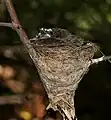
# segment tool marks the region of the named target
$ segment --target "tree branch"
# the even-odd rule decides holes
[[[111,56],[111,55],[109,56],[103,56],[99,58],[95,59],[92,59],[92,64],[96,63],[107,60],[110,62]]]
[[[9,13],[12,21],[13,29],[17,32],[20,37],[20,38],[24,45],[26,45],[26,41],[28,41],[29,40],[27,35],[24,30],[23,30],[18,18],[16,14],[15,10],[11,1],[12,0],[4,0]]]
[[[13,27],[12,23],[10,23],[0,22],[0,26],[7,27],[9,27],[13,29]]]
[[[12,0],[4,0],[6,4],[8,11],[11,17],[12,22],[16,23],[17,24],[21,27],[20,23],[17,17],[15,10],[11,1]]]

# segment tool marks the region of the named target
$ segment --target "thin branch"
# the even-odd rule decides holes
[[[92,64],[97,63],[102,61],[109,60],[111,59],[111,55],[109,56],[103,56],[99,58],[95,59],[92,59]]]
[[[6,4],[8,11],[11,17],[12,22],[13,22],[17,24],[21,27],[20,23],[16,14],[15,10],[11,1],[12,0],[4,0]]]
[[[10,23],[0,22],[0,26],[7,27],[9,27],[13,29],[13,27],[12,23]]]
[[[13,27],[15,29],[19,36],[24,45],[26,45],[26,41],[28,41],[29,40],[27,35],[24,30],[23,30],[21,25],[17,16],[13,5],[11,1],[12,0],[4,0],[9,13],[12,21]]]
[[[0,105],[11,104],[22,104],[23,102],[24,97],[21,95],[14,95],[10,96],[0,96]]]

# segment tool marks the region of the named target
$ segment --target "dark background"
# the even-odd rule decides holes
[[[75,33],[87,39],[97,43],[100,47],[101,51],[106,55],[111,55],[111,1],[109,0],[14,0],[11,2],[13,2],[15,9],[23,27],[30,38],[35,36],[37,33],[38,28],[44,27],[48,28],[53,27],[58,27],[68,29],[70,32]],[[80,83],[78,88],[76,92],[75,101],[76,113],[78,117],[78,119],[83,120],[104,120],[111,119],[111,115],[110,117],[111,111],[111,65],[109,61],[105,61],[98,64],[91,66],[89,71],[87,75],[85,75],[83,79]],[[0,43],[1,47],[4,45],[17,45],[21,44],[21,43],[18,36],[17,36],[15,31],[14,31],[9,28],[0,27]],[[10,22],[10,18],[8,13],[7,11],[1,3],[0,5],[0,21],[4,21]]]

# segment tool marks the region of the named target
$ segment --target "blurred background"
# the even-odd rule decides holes
[[[37,30],[42,27],[48,28],[53,27],[58,27],[66,29],[73,33],[75,33],[80,36],[87,40],[90,40],[96,43],[100,46],[100,50],[106,55],[111,55],[111,0],[11,0],[14,6],[21,23],[29,38],[33,37],[37,34]],[[0,95],[8,95],[26,93],[35,93],[35,90],[37,96],[35,100],[36,106],[35,111],[37,111],[36,113],[32,113],[32,106],[27,109],[33,114],[41,119],[44,115],[44,112],[42,116],[38,111],[38,107],[44,111],[44,106],[46,106],[48,102],[48,99],[44,89],[33,63],[22,45],[19,38],[16,33],[16,32],[9,28],[0,27]],[[83,79],[80,83],[78,88],[76,92],[75,100],[76,114],[79,120],[100,120],[111,119],[110,112],[111,114],[111,64],[109,61],[105,61],[98,64],[91,66],[89,72],[85,75]],[[16,105],[0,105],[0,120],[7,120],[11,118],[15,117],[15,111],[17,111],[17,117],[21,108]],[[4,5],[0,0],[0,22],[10,22],[10,17]],[[22,109],[24,106],[28,106],[33,103],[22,104]],[[7,115],[12,108],[12,114]],[[40,104],[42,100],[42,105]]]

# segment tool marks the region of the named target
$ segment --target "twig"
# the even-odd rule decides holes
[[[7,27],[9,27],[13,29],[13,27],[12,23],[10,23],[0,22],[0,26]]]
[[[103,56],[99,58],[95,59],[92,59],[92,64],[97,63],[102,61],[109,60],[111,59],[111,55],[109,56]]]
[[[16,29],[16,31],[20,37],[21,40],[24,44],[25,45],[27,44],[25,42],[29,40],[27,35],[24,30],[23,30],[18,18],[16,14],[15,10],[11,1],[12,0],[4,0],[9,13],[12,21],[12,24],[15,31]]]
[[[22,104],[23,102],[24,97],[21,95],[14,95],[10,96],[0,96],[0,105],[11,104]]]

